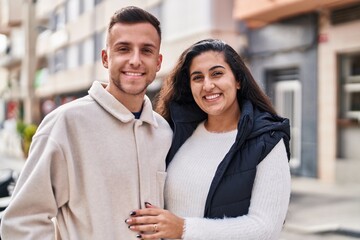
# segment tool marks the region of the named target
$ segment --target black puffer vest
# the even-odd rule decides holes
[[[238,124],[238,131],[235,142],[218,167],[214,177],[208,194],[204,211],[204,217],[211,218],[237,217],[248,213],[253,185],[256,173],[256,167],[266,156],[281,139],[284,139],[288,157],[290,159],[289,143],[290,137],[290,131],[289,120],[255,109],[250,101],[244,100],[241,109],[241,118]],[[170,110],[172,121],[172,127],[174,132],[173,143],[167,157],[167,166],[171,161],[175,154],[182,145],[192,134],[199,123],[206,119],[206,114],[195,104],[189,104],[183,105],[176,103],[171,103]]]

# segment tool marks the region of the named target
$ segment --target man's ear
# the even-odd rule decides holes
[[[157,71],[156,69],[157,73],[161,68],[161,66],[163,58],[162,54],[159,54],[158,58]]]
[[[105,68],[108,68],[108,57],[107,52],[104,48],[101,53],[102,63]]]

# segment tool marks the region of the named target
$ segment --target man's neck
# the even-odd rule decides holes
[[[116,97],[118,101],[122,103],[129,111],[134,112],[140,112],[142,109],[143,104],[144,100],[144,94],[142,95],[131,95],[131,98],[128,94],[128,96],[123,96]]]
[[[128,94],[124,92],[119,92],[121,91],[112,89],[110,85],[109,84],[106,88],[107,91],[111,94],[131,112],[140,112],[144,101],[145,91],[139,94],[134,95],[132,94]]]

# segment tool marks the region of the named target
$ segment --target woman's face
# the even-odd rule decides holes
[[[223,53],[212,51],[207,51],[193,58],[190,68],[190,85],[193,97],[198,106],[211,117],[211,116],[224,117],[233,116],[235,111],[239,111],[239,106],[237,100],[237,90],[240,89],[240,83],[236,81],[235,77],[229,65],[225,61]]]

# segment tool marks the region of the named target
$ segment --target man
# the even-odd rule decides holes
[[[153,111],[150,100],[145,96],[146,88],[154,79],[161,66],[162,56],[159,52],[161,39],[159,21],[149,13],[137,7],[128,7],[116,12],[109,22],[106,49],[101,52],[104,67],[108,69],[108,84],[94,82],[89,91],[89,95],[60,107],[45,117],[34,137],[29,156],[16,186],[12,201],[5,213],[2,224],[2,236],[3,240],[30,239],[43,240],[55,238],[55,229],[59,238],[75,240],[100,239],[136,239],[136,234],[128,230],[124,222],[132,209],[144,207],[146,201],[163,206],[163,187],[165,179],[165,158],[171,143],[172,132],[166,121]]]

